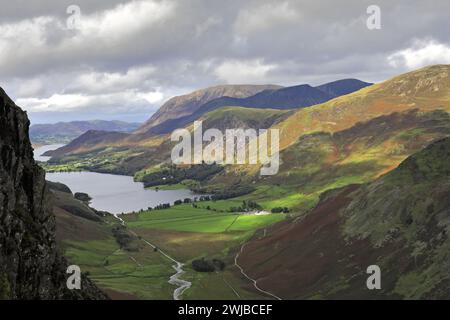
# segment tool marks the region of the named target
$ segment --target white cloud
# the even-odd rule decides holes
[[[124,73],[114,72],[100,72],[93,70],[82,73],[76,76],[72,83],[70,83],[66,91],[71,92],[102,93],[108,93],[135,88],[151,88],[151,77],[156,73],[156,68],[152,66],[142,66],[133,68]]]
[[[5,73],[23,68],[23,72],[32,73],[34,69],[41,69],[48,64],[50,68],[65,67],[62,63],[75,64],[78,60],[87,61],[92,57],[102,56],[107,57],[115,53],[120,54],[121,49],[132,50],[129,41],[135,36],[142,36],[149,33],[157,24],[165,21],[175,10],[174,2],[148,0],[150,1],[134,1],[119,5],[111,9],[96,13],[81,15],[78,25],[78,29],[72,30],[68,28],[66,21],[55,16],[42,16],[20,21],[0,24],[0,67]],[[164,27],[161,23],[158,27]]]
[[[165,1],[135,1],[124,4],[121,4],[110,10],[88,16],[82,16],[80,22],[80,33],[82,38],[88,38],[107,39],[110,41],[118,41],[130,35],[148,27],[167,18],[174,11],[174,3]]]
[[[410,48],[401,50],[389,55],[388,60],[389,64],[394,67],[406,67],[409,69],[414,69],[433,64],[446,64],[450,63],[450,46],[433,40],[416,40]]]
[[[269,30],[279,25],[283,25],[297,23],[300,18],[300,13],[290,6],[289,2],[284,2],[274,1],[276,2],[264,4],[241,11],[236,21],[234,28],[238,34],[242,34],[249,35],[255,32],[259,32],[265,30]]]
[[[138,96],[152,104],[162,103],[160,102],[162,102],[164,98],[164,94],[162,92],[156,91],[154,92],[143,93],[136,95]]]
[[[47,98],[21,98],[17,99],[16,103],[21,106],[24,106],[28,111],[32,112],[53,111],[68,111],[72,109],[81,108],[87,105],[90,99],[86,96],[79,94],[67,94],[63,95],[59,94],[55,94]]]
[[[112,93],[92,95],[80,94],[54,94],[47,98],[21,98],[17,99],[16,103],[31,113],[42,112],[80,112],[85,113],[93,112],[109,114],[114,113],[118,114],[123,113],[144,113],[149,112],[155,109],[155,103],[161,102],[164,97],[163,93],[158,91],[152,92],[136,92],[129,90]]]
[[[380,81],[407,70],[434,63],[449,63],[450,36],[448,32],[448,0],[423,1],[411,0],[406,4],[383,0],[379,3],[383,10],[383,28],[376,33],[366,29],[366,7],[356,0],[348,1],[345,6],[335,6],[332,0],[307,1],[277,0],[216,1],[199,0],[76,0],[82,12],[79,30],[68,30],[66,8],[69,0],[46,0],[27,3],[23,6],[24,1],[3,1],[0,12],[0,84],[14,100],[18,99],[24,108],[38,109],[43,119],[62,109],[67,117],[93,116],[90,112],[98,110],[95,116],[126,117],[137,109],[136,119],[148,115],[165,99],[204,87],[225,83],[271,83],[290,85],[305,83],[318,84],[341,78],[355,77],[370,81]],[[412,39],[436,39],[418,41]]]
[[[238,60],[226,61],[219,65],[214,71],[215,75],[222,81],[229,83],[251,83],[255,84],[262,83],[267,83],[267,76],[270,71],[274,70],[277,66],[274,64],[266,64],[260,59],[255,59],[244,61]]]

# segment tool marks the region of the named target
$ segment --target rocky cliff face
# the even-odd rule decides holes
[[[45,172],[33,161],[33,150],[28,136],[29,122],[26,113],[16,106],[0,87],[0,299],[100,299],[106,296],[92,283],[87,278],[83,278],[81,290],[68,290],[66,286],[67,274],[66,275],[67,262],[58,252],[55,241],[55,219],[48,207],[49,195],[45,181]]]

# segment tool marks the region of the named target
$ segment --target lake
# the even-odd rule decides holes
[[[34,150],[34,159],[37,161],[44,162],[48,162],[46,161],[50,160],[50,157],[42,156],[45,152],[55,150],[60,148],[64,146],[64,144],[54,144],[52,145],[46,145],[39,147]]]
[[[127,213],[156,206],[165,203],[172,203],[177,200],[199,196],[187,189],[171,190],[159,190],[145,189],[142,182],[134,182],[133,177],[89,172],[63,172],[61,173],[46,173],[46,179],[55,182],[60,182],[68,186],[74,192],[84,192],[90,195],[92,199],[91,206],[96,209],[102,211],[106,211],[115,214],[122,213]]]
[[[47,173],[45,178],[49,181],[62,183],[68,186],[74,192],[83,192],[89,194],[92,199],[91,203],[91,207],[101,211],[106,211],[114,214],[127,213],[156,206],[165,203],[172,203],[177,200],[183,200],[186,198],[192,198],[200,196],[187,189],[171,190],[159,190],[145,189],[143,183],[133,181],[133,177],[89,172],[63,172],[59,173]],[[42,154],[49,150],[53,150],[62,146],[60,145],[38,147],[35,152],[35,159],[41,161],[47,161],[49,157],[42,157]]]

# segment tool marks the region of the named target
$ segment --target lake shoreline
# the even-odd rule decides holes
[[[68,172],[46,173],[46,179],[49,181],[62,183],[68,186],[74,192],[80,192],[87,193],[92,199],[90,206],[97,210],[109,212],[113,214],[124,214],[137,212],[165,204],[173,205],[177,200],[192,199],[203,195],[195,193],[188,189],[162,190],[153,190],[144,188],[144,183],[134,181],[133,177],[109,174],[81,171],[79,172]]]
[[[96,210],[109,212],[114,215],[131,213],[149,209],[161,205],[168,204],[173,205],[175,201],[187,199],[193,199],[202,195],[198,194],[187,188],[165,189],[146,189],[143,183],[135,180],[133,176],[123,174],[100,172],[96,172],[88,170],[74,170],[70,171],[46,170],[46,180],[53,182],[57,182],[62,183],[69,187],[73,193],[80,192],[88,194],[92,199],[89,205]],[[47,158],[41,155],[53,148],[61,147],[58,145],[48,145],[35,149],[35,160],[40,162],[45,170]]]

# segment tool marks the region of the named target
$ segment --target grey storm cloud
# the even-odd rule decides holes
[[[273,83],[287,85],[306,83],[316,84],[346,77],[353,77],[368,81],[380,81],[398,73],[432,63],[450,63],[450,36],[448,29],[450,3],[446,0],[424,1],[372,1],[350,0],[345,1],[257,0],[159,0],[127,1],[74,0],[2,1],[0,15],[0,83],[20,105],[41,121],[46,114],[61,117],[84,118],[108,113],[110,117],[135,114],[136,118],[151,114],[169,97],[203,87],[225,83]],[[369,30],[366,25],[368,5],[377,4],[381,10],[381,30]],[[76,29],[69,28],[67,8],[74,3],[81,9],[81,15]]]

